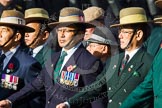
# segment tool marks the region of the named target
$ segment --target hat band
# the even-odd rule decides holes
[[[15,17],[6,17],[4,18],[0,18],[0,23],[10,23],[14,24],[25,25],[25,20],[21,18]]]
[[[93,39],[102,43],[108,44],[112,44],[112,42],[110,40],[106,39],[105,39],[102,37],[95,34],[92,34],[90,39]]]
[[[104,42],[106,40],[100,36],[96,35],[97,34],[93,34],[92,33],[91,38],[97,40]]]
[[[134,23],[139,22],[147,22],[147,19],[145,15],[137,14],[133,15],[126,16],[122,18],[120,18],[120,24]]]
[[[25,18],[30,18],[37,17],[44,18],[48,19],[49,18],[46,14],[42,14],[38,13],[39,14],[33,13],[35,14],[26,15]]]
[[[76,15],[77,16],[69,16],[63,17],[59,17],[59,22],[84,22],[85,20],[84,21],[84,16],[80,16]]]

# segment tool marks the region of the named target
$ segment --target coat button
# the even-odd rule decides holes
[[[127,91],[125,88],[124,90],[125,94]]]
[[[120,101],[119,103],[120,107],[122,103]]]
[[[109,87],[108,89],[110,92],[111,88],[111,87]]]
[[[112,99],[110,99],[109,102],[110,104],[112,101]]]
[[[51,101],[46,102],[49,104],[50,102]]]

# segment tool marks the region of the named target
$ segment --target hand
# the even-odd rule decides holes
[[[68,108],[68,107],[65,103],[61,103],[57,105],[56,108]]]
[[[0,101],[0,108],[11,108],[11,102],[10,101],[6,99],[7,100],[4,100]]]

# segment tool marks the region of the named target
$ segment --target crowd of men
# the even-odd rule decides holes
[[[161,73],[162,69],[161,65],[162,57],[162,36],[161,31],[162,17],[158,16],[156,17],[148,14],[148,10],[144,7],[130,6],[120,9],[119,7],[119,14],[117,11],[120,1],[113,4],[109,0],[109,6],[112,8],[103,8],[92,5],[83,10],[73,5],[80,3],[80,1],[70,0],[68,2],[68,6],[70,2],[72,7],[66,7],[67,0],[60,9],[58,18],[51,18],[53,8],[48,7],[39,8],[45,0],[36,6],[36,4],[39,0],[24,1],[25,3],[25,8],[14,3],[16,1],[8,0],[2,0],[0,3],[0,82],[0,108],[154,108],[158,108],[162,107],[161,100]],[[162,0],[152,1],[156,8],[162,9]],[[127,1],[124,3],[131,3],[133,2]],[[94,4],[98,2],[90,1]],[[148,5],[151,1],[147,1]]]

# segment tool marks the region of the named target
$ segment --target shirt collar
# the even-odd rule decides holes
[[[139,47],[135,49],[130,52],[126,51],[125,52],[125,57],[128,53],[129,57],[129,62],[130,60],[137,52],[141,47]]]
[[[44,46],[45,45],[41,45],[33,49],[33,54],[37,54]]]
[[[19,47],[19,44],[18,46],[10,50],[5,53],[6,57],[11,56],[9,55],[14,54]],[[3,50],[2,49],[2,54],[4,54]]]
[[[75,51],[81,44],[81,42],[77,44],[77,45],[66,51],[68,55]],[[65,51],[64,47],[62,50],[63,51]]]

